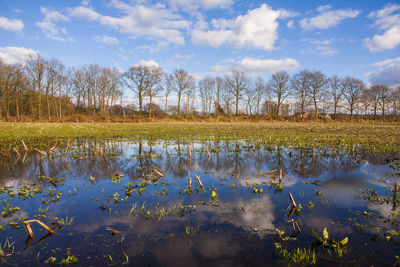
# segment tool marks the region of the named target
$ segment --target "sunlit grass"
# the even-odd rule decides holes
[[[147,139],[184,140],[198,140],[202,141],[209,140],[236,140],[241,139],[253,143],[271,144],[302,147],[326,145],[334,147],[352,149],[360,147],[365,149],[383,152],[400,152],[400,125],[388,124],[361,124],[339,123],[295,123],[291,122],[257,123],[239,122],[231,123],[157,122],[153,123],[36,123],[0,123],[0,144],[11,144],[19,142],[22,138],[26,141],[48,141],[52,139],[59,139],[79,137],[105,138],[118,137]]]

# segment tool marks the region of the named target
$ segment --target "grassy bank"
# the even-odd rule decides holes
[[[265,144],[291,145],[301,147],[326,145],[341,148],[352,148],[356,145],[365,149],[383,152],[400,152],[400,125],[384,124],[375,125],[371,124],[327,123],[289,123],[285,122],[265,123],[211,123],[158,122],[154,123],[128,123],[124,124],[110,123],[0,123],[0,145],[18,144],[22,138],[26,143],[35,142],[47,144],[49,140],[64,139],[78,137],[87,137],[100,138],[121,137],[151,139],[211,140],[232,140],[243,139],[252,142],[259,142]]]

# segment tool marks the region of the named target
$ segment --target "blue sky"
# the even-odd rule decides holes
[[[97,1],[65,0],[44,1],[40,0],[0,0],[0,58],[7,63],[21,62],[30,53],[40,53],[47,58],[58,58],[69,67],[89,63],[97,63],[104,66],[126,70],[129,66],[141,63],[158,64],[169,72],[180,67],[199,77],[207,75],[223,75],[234,67],[254,76],[260,75],[267,79],[273,71],[286,70],[291,73],[304,69],[320,70],[328,75],[337,74],[341,76],[351,75],[370,83],[385,83],[392,86],[400,85],[400,4],[395,2],[377,1],[247,1],[221,0],[173,0],[157,1],[125,0],[101,0]]]

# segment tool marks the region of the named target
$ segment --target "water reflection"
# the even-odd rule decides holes
[[[180,141],[106,140],[99,141],[83,138],[74,140],[66,156],[63,149],[46,156],[33,152],[19,158],[8,157],[0,161],[0,185],[9,187],[3,194],[9,203],[22,208],[18,212],[0,218],[0,224],[4,225],[22,218],[37,216],[48,223],[56,222],[50,218],[74,218],[71,225],[57,227],[56,235],[26,244],[24,229],[12,229],[8,226],[0,234],[1,239],[14,235],[16,249],[28,248],[20,255],[13,258],[16,264],[41,265],[50,256],[61,257],[69,247],[79,259],[79,265],[123,264],[126,255],[137,265],[176,265],[181,266],[210,264],[225,265],[240,264],[263,265],[267,262],[278,265],[282,263],[275,253],[276,227],[290,234],[291,228],[287,216],[290,203],[287,193],[291,192],[302,208],[295,217],[303,231],[293,245],[302,247],[309,246],[314,238],[311,234],[311,228],[321,233],[325,227],[338,239],[346,236],[363,244],[369,241],[375,230],[369,226],[364,228],[364,235],[358,235],[355,221],[349,221],[349,210],[374,212],[382,217],[394,212],[391,202],[378,205],[359,196],[361,187],[372,187],[383,192],[391,180],[381,181],[376,177],[383,177],[392,170],[388,165],[388,156],[382,155],[355,153],[325,149],[295,149],[288,147],[260,146],[243,142],[217,142],[189,143]],[[399,249],[394,245],[384,251],[389,255],[386,262],[379,256],[384,248],[378,244],[371,244],[367,251],[378,257],[370,262],[383,263],[391,263]],[[17,197],[23,180],[41,186],[39,194],[27,199]],[[388,229],[376,215],[367,222]],[[154,168],[165,175],[155,185],[151,182],[156,176]],[[45,177],[65,178],[54,186]],[[111,236],[106,227],[118,229],[122,234]],[[202,191],[194,176],[200,176],[205,187]],[[188,190],[188,177],[194,178],[192,192]],[[136,189],[130,198],[125,196],[127,188]],[[47,234],[40,229],[35,229],[39,238]],[[60,199],[53,201],[55,191],[60,193]],[[211,199],[211,191],[218,193],[218,198]],[[350,251],[347,255],[349,261],[355,254]],[[321,259],[321,264],[330,263]],[[60,249],[52,251],[46,247]],[[358,249],[355,242],[354,252]],[[9,192],[17,195],[12,197]]]

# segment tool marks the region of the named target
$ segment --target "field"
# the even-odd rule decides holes
[[[33,123],[0,123],[0,145],[16,144],[23,138],[25,142],[34,141],[39,141],[39,146],[43,145],[40,141],[45,141],[78,137],[109,138],[122,137],[146,139],[180,140],[216,140],[236,140],[240,139],[250,142],[300,147],[319,146],[328,146],[340,148],[352,149],[356,146],[366,150],[386,152],[400,152],[400,125],[396,124],[326,123],[301,123],[285,122],[263,123],[208,123],[159,122],[155,123]]]
[[[399,177],[400,125],[388,124],[312,123],[189,123],[160,122],[156,123],[0,123],[0,209],[0,264],[18,266],[53,266],[75,264],[82,266],[123,266],[197,265],[306,266],[310,265],[327,266],[385,266],[399,264],[400,246],[400,231],[398,181]]]

